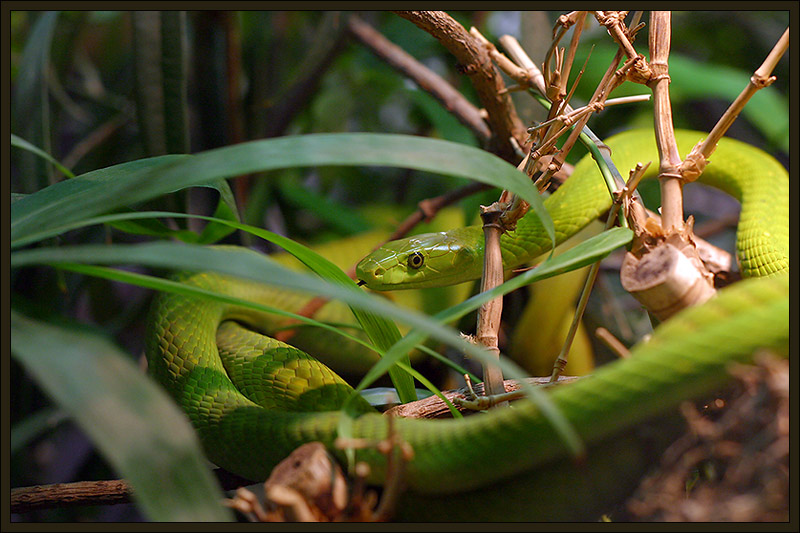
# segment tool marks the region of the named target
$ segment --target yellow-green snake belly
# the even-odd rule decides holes
[[[724,138],[700,180],[728,191],[743,202],[736,249],[743,274],[750,278],[727,288],[704,305],[684,311],[657,328],[649,342],[635,346],[629,358],[609,364],[568,386],[556,387],[548,396],[586,444],[598,442],[623,428],[674,407],[678,402],[704,393],[725,380],[730,363],[749,360],[755,350],[765,347],[784,355],[788,350],[789,285],[788,264],[788,174],[771,156],[744,144]],[[258,328],[263,322],[259,315],[222,304],[170,294],[159,294],[154,301],[146,343],[151,373],[168,389],[196,427],[209,459],[225,469],[253,480],[265,479],[276,464],[304,442],[321,441],[344,460],[344,452],[333,447],[341,414],[336,411],[352,389],[329,369],[301,351],[246,328],[240,322]],[[508,478],[523,479],[525,472],[569,453],[557,433],[533,403],[517,402],[514,406],[459,420],[395,420],[394,429],[414,450],[414,459],[407,465],[406,480],[411,493],[448,494],[477,488]],[[545,202],[554,222],[559,243],[609,208],[608,192],[592,161],[582,160],[569,180]],[[541,254],[551,245],[534,214],[527,215],[512,234],[503,237],[504,265],[510,269]],[[639,161],[658,160],[651,133],[629,132],[608,140],[614,161],[623,174]],[[211,273],[182,273],[180,280],[253,300],[269,297],[270,289]],[[387,436],[387,420],[363,402],[358,407],[365,413],[352,422],[352,436],[376,439]],[[385,458],[375,450],[362,450],[355,455],[372,466],[372,482],[381,483]],[[409,244],[394,244],[365,263],[391,255],[396,264],[408,266]],[[482,234],[479,228],[465,228],[451,233],[473,241],[467,244],[480,252]],[[677,133],[680,150],[685,155],[703,134],[681,131]],[[480,270],[470,270],[467,277],[480,277]],[[438,270],[445,268],[429,259]]]

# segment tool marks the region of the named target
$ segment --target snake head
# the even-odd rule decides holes
[[[421,234],[412,237],[389,242],[363,259],[356,267],[357,278],[370,289],[379,291],[422,288],[437,286],[452,285],[480,277],[482,265],[482,251],[470,244],[476,242],[483,244],[481,240],[466,238],[458,229],[447,232]]]

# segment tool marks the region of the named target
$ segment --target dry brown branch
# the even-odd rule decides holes
[[[437,74],[418,61],[402,49],[388,40],[380,33],[355,15],[351,15],[348,20],[348,29],[355,38],[381,59],[416,83],[421,89],[426,91],[436,98],[439,102],[463,124],[471,130],[484,146],[490,140],[491,133],[479,110],[451,85]]]
[[[571,69],[580,39],[587,13],[588,12],[580,12],[575,23],[571,40],[563,65],[563,70],[561,74],[561,84],[559,88],[559,100],[569,101],[567,94],[567,86]]]
[[[561,60],[558,45],[560,41],[568,30],[575,22],[579,16],[582,16],[580,11],[575,11],[565,15],[561,15],[558,19],[553,29],[553,37],[551,45],[546,54],[543,63],[543,70],[544,90],[541,92],[553,103],[557,98],[561,72],[560,67]],[[550,64],[555,55],[555,68],[551,71]]]
[[[547,169],[538,180],[545,185],[548,183],[554,171],[561,168],[569,152],[578,140],[583,129],[593,113],[585,113],[576,120],[573,128],[559,151],[554,156]],[[599,111],[603,109],[605,101],[617,84],[616,68],[622,56],[621,52],[618,52],[597,87],[587,106],[591,111]],[[554,147],[555,140],[562,136],[572,124],[563,123],[559,126],[555,123],[544,129],[542,146]],[[557,107],[564,110],[569,110],[569,103],[566,99],[559,103],[554,101],[548,118],[554,118],[561,113],[554,111]],[[537,149],[531,153],[531,160],[535,159],[542,147],[537,142]],[[622,69],[631,67],[627,64]]]
[[[493,135],[489,150],[515,165],[519,159],[510,138],[514,138],[520,146],[524,146],[526,137],[525,128],[516,112],[499,71],[494,66],[485,48],[462,26],[446,13],[437,11],[394,11],[400,16],[410,21],[436,38],[458,60],[460,71],[469,77],[483,106],[487,112],[487,120]]]
[[[386,411],[386,414],[406,418],[451,418],[452,415],[447,405],[437,396],[430,397],[405,404],[398,405]],[[457,390],[443,391],[443,395],[453,404],[457,398],[467,398],[470,391],[465,387]],[[520,391],[516,398],[520,398],[525,395],[520,390],[520,384],[515,380],[504,380],[502,388],[509,393]],[[550,386],[549,377],[531,377],[524,380],[529,385]],[[561,376],[556,384],[560,385],[569,383],[581,378],[575,376]],[[484,383],[473,384],[473,392],[480,395],[485,393]],[[455,403],[455,407],[466,416],[475,412],[471,409]]]
[[[625,29],[624,20],[628,13],[627,11],[595,11],[595,17],[599,23],[607,28],[609,34],[617,43],[629,59],[635,58],[638,55],[633,47]]]
[[[541,188],[546,187],[550,177],[564,162],[566,156],[577,141],[592,113],[602,110],[609,95],[625,78],[625,73],[641,59],[635,53],[620,70],[615,70],[624,55],[622,49],[618,52],[595,91],[588,105],[583,109],[574,111],[569,108],[569,100],[574,90],[567,91],[567,83],[586,13],[576,12],[558,22],[563,27],[557,31],[551,50],[555,56],[555,66],[552,72],[548,69],[549,55],[545,62],[545,74],[542,78],[546,84],[545,93],[552,103],[548,115],[548,120],[538,127],[530,130],[535,141],[530,153],[522,165],[527,173],[532,176],[540,157],[555,150],[555,142],[574,125],[562,147],[552,158],[537,180],[537,185]],[[536,68],[522,50],[512,46],[515,55],[524,66],[515,65],[501,54],[477,32],[473,31],[478,41],[484,45],[490,55],[504,70],[517,78],[521,85],[532,84],[537,77],[531,74]],[[589,273],[567,337],[554,365],[551,380],[556,381],[565,367],[572,340],[579,324],[598,270],[596,263]],[[605,20],[627,44],[634,32],[628,32],[622,23],[625,14],[612,13],[605,16]],[[575,26],[568,53],[557,48],[557,43],[568,27]],[[628,195],[620,195],[617,206],[625,201],[629,211],[639,213],[638,209],[633,209]],[[607,228],[612,224],[616,211],[612,210],[606,223]],[[487,254],[490,249],[488,239],[490,234],[487,230]],[[491,340],[491,333],[486,333],[485,340]],[[512,217],[509,222],[513,226],[517,220]],[[489,274],[484,270],[484,283]],[[478,324],[485,325],[489,323],[488,319]],[[524,208],[514,214],[524,214]],[[517,205],[517,201],[510,201],[511,205]],[[490,381],[487,386],[491,391],[492,385]]]
[[[661,223],[651,218],[646,219],[644,230],[637,228],[632,249],[626,256],[620,272],[622,286],[660,320],[665,320],[681,309],[704,302],[715,294],[714,275],[705,268],[693,240],[692,217],[685,223],[683,217],[683,178],[681,174],[682,163],[675,137],[669,91],[669,68],[668,63],[671,40],[671,13],[657,11],[652,13],[649,37],[650,65],[646,85],[653,91],[655,136],[660,160],[658,177],[661,189]]]
[[[707,270],[715,275],[729,280],[733,275],[734,260],[731,253],[714,245],[703,238],[716,232],[722,227],[730,226],[734,226],[738,220],[738,214],[724,219],[717,219],[709,222],[702,227],[698,227],[694,228],[693,240],[697,253]],[[646,216],[654,221],[661,227],[661,218],[659,214],[648,209],[646,212]]]
[[[558,75],[551,73],[543,75],[514,38],[509,36],[502,36],[500,40],[515,60],[513,62],[497,51],[495,47],[479,34],[472,32],[490,51],[490,56],[496,61],[501,69],[523,86],[532,87],[542,94],[552,94],[560,100],[553,102],[546,121],[528,130],[536,141],[530,152],[524,171],[532,177],[537,167],[542,174],[537,181],[540,190],[546,187],[552,172],[558,171],[569,151],[577,140],[583,127],[592,113],[601,111],[607,104],[607,99],[613,90],[625,80],[627,72],[641,60],[639,56],[629,60],[618,71],[614,70],[624,54],[620,50],[596,89],[589,104],[576,110],[571,107],[568,102],[576,86],[567,94],[565,90],[553,91],[555,77],[561,76],[560,70],[568,71],[574,54],[568,53],[564,61],[560,59],[562,55],[558,54]],[[576,122],[580,122],[557,154],[544,165],[538,159],[554,150],[556,141]],[[565,18],[566,28],[583,18],[576,12]],[[632,39],[639,27],[632,30],[624,30],[625,39]],[[571,49],[577,45],[576,35],[572,36]],[[558,36],[564,35],[562,30]],[[551,80],[548,86],[547,78]]]
[[[490,57],[497,65],[500,69],[519,84],[518,89],[534,86],[534,81],[530,78],[539,70],[531,71],[527,71],[498,51],[494,44],[484,37],[477,28],[472,27],[469,32],[477,41],[485,47]],[[505,90],[508,91],[512,90],[512,87]]]
[[[511,57],[511,64],[521,69],[525,74],[525,82],[521,80],[516,80],[520,83],[526,83],[531,87],[534,88],[541,94],[545,94],[545,82],[543,74],[522,47],[520,43],[512,36],[504,35],[498,39]],[[510,72],[505,72],[510,76]],[[498,51],[498,55],[501,55]]]
[[[748,85],[729,107],[714,127],[705,140],[693,149],[681,166],[680,170],[683,178],[690,181],[697,179],[705,166],[707,160],[716,148],[717,144],[749,100],[758,90],[769,86],[776,79],[771,74],[776,65],[788,48],[789,42],[789,28],[787,28],[762,64],[753,74]]]
[[[634,201],[633,195],[650,163],[649,161],[646,165],[638,163],[635,168],[630,170],[629,178],[625,186],[621,191],[617,191],[623,207],[625,216],[629,222],[635,234],[639,235],[643,232],[646,224],[647,214],[646,210],[642,204]]]
[[[660,225],[654,218],[648,218],[645,232],[637,232],[631,254],[627,254],[621,269],[621,284],[658,318],[664,320],[681,309],[704,302],[714,294],[717,287],[725,284],[736,278],[714,263],[724,264],[725,255],[713,254],[709,257],[701,257],[692,226],[693,218],[683,221],[683,183],[698,178],[706,163],[706,157],[712,153],[718,141],[755,91],[771,83],[770,73],[788,46],[788,29],[783,35],[760,68],[754,73],[749,84],[725,113],[705,141],[695,146],[685,161],[681,161],[675,140],[669,96],[669,77],[668,64],[671,20],[669,12],[654,12],[651,17],[651,27],[649,43],[651,59],[648,85],[654,93],[655,128],[660,160],[659,175],[661,188],[662,212]]]
[[[101,481],[90,481],[44,485],[11,489],[11,513],[23,513],[35,510],[58,507],[63,507],[93,505],[111,505],[130,502],[132,494],[131,488],[125,480],[105,480]]]
[[[124,479],[114,480],[86,481],[32,486],[15,488],[11,490],[11,503],[10,512],[15,513],[22,513],[44,509],[74,506],[103,505],[111,505],[131,502],[133,493],[129,484]],[[221,469],[216,469],[214,472],[223,490],[230,490],[251,482]]]

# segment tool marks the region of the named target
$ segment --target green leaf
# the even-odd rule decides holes
[[[25,140],[11,133],[11,145],[31,152],[46,160],[52,164],[67,177],[73,178],[76,176],[69,170],[47,153]]]
[[[318,134],[254,141],[203,152],[194,156],[166,156],[129,163],[95,171],[68,181],[57,183],[12,204],[11,239],[13,248],[29,242],[32,234],[141,202],[187,187],[205,185],[223,178],[289,167],[370,165],[409,168],[481,181],[515,192],[531,204],[552,237],[553,233],[552,221],[546,213],[538,193],[526,175],[508,163],[482,150],[446,141],[404,135],[344,133],[340,134]],[[103,183],[102,187],[86,187],[85,179]]]
[[[41,12],[33,24],[22,55],[14,92],[13,118],[14,122],[12,129],[35,146],[41,147],[44,152],[50,152],[50,118],[49,97],[46,78],[50,64],[50,52],[52,40],[60,12],[56,11]],[[50,181],[52,169],[40,159],[24,153],[18,162],[24,189],[16,192],[32,192]]]
[[[137,160],[90,172],[73,179],[61,181],[18,200],[11,205],[12,247],[36,242],[28,237],[40,232],[45,233],[54,228],[76,222],[135,203],[124,198],[115,198],[108,192],[125,182],[134,181],[146,189],[148,185],[136,180],[154,168],[166,166],[174,161],[190,157],[185,155],[169,155]],[[170,192],[167,188],[163,193]],[[145,199],[153,197],[148,195]]]
[[[126,209],[118,216],[110,215],[88,219],[60,228],[54,228],[50,235],[56,235],[68,230],[94,224],[105,223],[121,231],[132,234],[152,236],[164,239],[173,238],[189,243],[211,244],[216,242],[235,231],[235,227],[221,223],[221,219],[233,222],[238,221],[238,212],[229,207],[232,198],[232,194],[226,180],[209,186],[217,189],[220,193],[220,197],[213,217],[196,217],[204,218],[209,221],[200,235],[190,230],[172,229],[156,218],[192,218],[191,215],[171,212],[138,212]]]
[[[336,326],[281,309],[250,301],[230,296],[226,294],[167,279],[117,269],[88,265],[63,263],[58,265],[58,268],[114,281],[122,282],[160,291],[207,299],[286,317],[299,321],[304,324],[325,329],[366,347],[375,350],[373,346],[359,338],[346,332],[342,329],[343,325]],[[294,323],[291,327],[298,327]]]
[[[158,220],[146,218],[141,220],[128,219],[114,220],[107,217],[101,217],[108,219],[108,225],[120,231],[137,235],[144,235],[156,237],[164,239],[169,238],[173,238],[190,243],[198,243],[199,237],[197,234],[189,230],[175,230]],[[78,228],[85,224],[77,224]],[[139,214],[133,212],[130,214]]]
[[[209,244],[217,242],[235,231],[233,227],[220,223],[216,220],[212,220],[204,227],[202,232],[197,241],[202,244]],[[239,219],[238,211],[234,207],[232,210],[230,205],[221,195],[214,213],[213,218],[218,219],[227,220],[236,223]],[[228,185],[226,181],[222,180],[220,184]]]
[[[149,519],[159,521],[231,521],[232,515],[222,504],[222,493],[208,466],[195,433],[188,420],[162,389],[142,374],[124,353],[104,339],[91,334],[54,326],[31,319],[11,310],[11,352],[61,408],[68,412],[90,437],[117,472],[132,485],[135,500]]]

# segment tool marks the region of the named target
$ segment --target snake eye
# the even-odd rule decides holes
[[[409,267],[414,269],[418,269],[422,267],[424,263],[424,257],[422,253],[418,252],[414,252],[408,256],[407,263]]]

